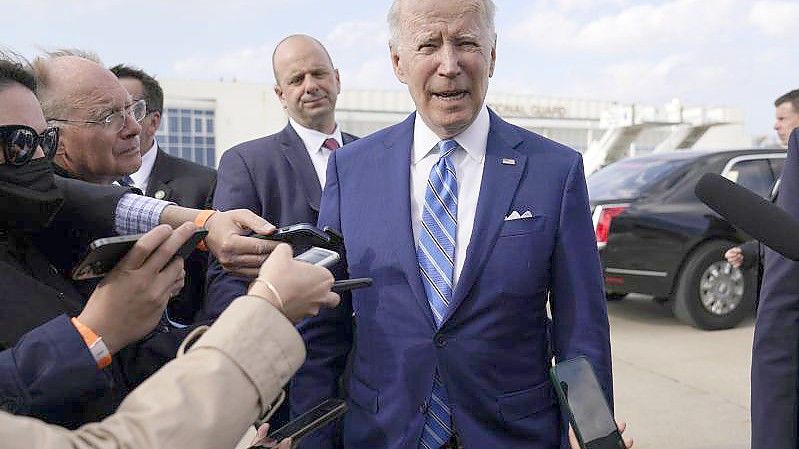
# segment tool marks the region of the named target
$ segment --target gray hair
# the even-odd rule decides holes
[[[96,63],[102,66],[102,62],[97,54],[91,51],[71,48],[66,48],[49,51],[45,51],[43,55],[36,57],[31,64],[31,69],[37,81],[37,86],[36,93],[45,117],[62,117],[67,115],[75,105],[74,99],[62,97],[51,92],[52,82],[50,71],[49,63],[55,59],[63,57],[73,56],[82,58]]]
[[[401,9],[403,0],[394,0],[388,12],[387,18],[390,34],[390,38],[389,42],[391,46],[396,46],[399,40],[402,29],[401,20]],[[492,0],[472,0],[480,6],[480,11],[483,16],[483,22],[493,35],[495,32],[495,22],[496,8]]]

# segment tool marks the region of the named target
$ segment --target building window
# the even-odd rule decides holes
[[[183,158],[210,167],[215,167],[216,161],[214,126],[215,113],[213,109],[167,108],[161,123],[161,126],[156,135],[161,149],[174,156]]]

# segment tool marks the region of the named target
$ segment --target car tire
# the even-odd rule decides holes
[[[730,267],[723,258],[724,252],[736,244],[732,242],[717,240],[704,243],[691,253],[681,272],[677,283],[673,305],[674,315],[681,321],[703,330],[716,330],[733,328],[753,312],[756,288],[756,277],[751,270],[740,270]]]

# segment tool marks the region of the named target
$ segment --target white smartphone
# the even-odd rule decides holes
[[[319,265],[329,269],[339,261],[339,255],[337,252],[318,247],[313,247],[293,258],[300,261],[316,265]]]

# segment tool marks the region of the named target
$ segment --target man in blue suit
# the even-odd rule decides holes
[[[346,247],[345,260],[351,277],[373,277],[374,287],[353,291],[351,300],[300,325],[308,350],[307,362],[292,382],[292,412],[301,412],[336,392],[336,381],[347,366],[347,397],[350,407],[341,427],[344,448],[416,449],[464,448],[541,449],[568,447],[565,424],[547,375],[552,361],[587,355],[611,404],[612,388],[608,320],[581,159],[577,152],[503,121],[485,106],[485,96],[495,61],[494,5],[490,0],[396,0],[389,13],[391,59],[397,78],[407,86],[418,110],[401,123],[354,142],[331,156],[318,224],[342,230]],[[306,448],[329,448],[335,445],[331,429],[304,440]]]
[[[279,227],[305,222],[316,223],[328,157],[335,149],[357,138],[340,130],[335,120],[335,106],[340,87],[339,74],[325,48],[318,40],[306,35],[291,35],[276,45],[272,59],[275,78],[275,91],[289,117],[289,122],[283,130],[275,134],[240,144],[225,152],[221,158],[213,206],[217,210],[249,209]],[[215,318],[235,299],[246,292],[247,281],[225,272],[216,262],[212,262],[208,272],[209,285],[204,313],[205,318]]]
[[[799,324],[799,262],[792,261],[767,248],[764,263],[764,272],[754,334],[751,383],[752,449],[794,449],[799,447],[799,434],[797,429],[799,398]],[[795,129],[790,135],[787,159],[783,169],[777,204],[794,217],[799,219],[799,129]]]

